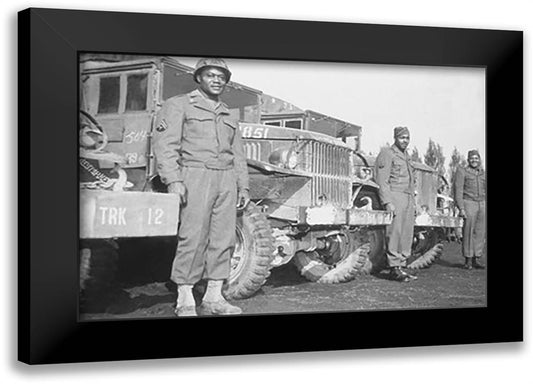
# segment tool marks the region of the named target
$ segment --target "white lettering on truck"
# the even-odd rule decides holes
[[[125,216],[126,214],[126,208],[122,207],[116,208],[118,207],[99,207],[101,215],[101,225],[113,225],[126,226],[127,224]]]

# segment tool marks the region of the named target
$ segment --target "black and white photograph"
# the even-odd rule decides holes
[[[368,381],[362,370],[386,379],[411,379],[423,366],[421,379],[434,378],[451,366],[436,361],[473,361],[466,377],[478,376],[477,363],[491,364],[491,351],[498,350],[496,357],[519,350],[524,339],[523,212],[523,115],[523,31],[511,25],[504,29],[468,23],[432,26],[423,22],[307,19],[305,6],[283,18],[268,15],[212,14],[111,10],[107,11],[42,8],[23,9],[17,14],[18,108],[14,146],[19,164],[14,183],[22,193],[17,204],[17,261],[11,270],[18,301],[13,315],[18,360],[27,365],[103,362],[109,372],[131,366],[133,375],[150,360],[163,370],[189,366],[195,372],[231,372],[234,378],[252,361],[281,362],[296,369],[301,380],[311,377],[329,381],[356,373],[358,381]],[[343,360],[352,366],[347,370],[328,369]],[[324,363],[327,376],[312,373]],[[282,382],[296,377],[279,375]]]
[[[395,65],[143,55],[87,52],[79,54],[80,321],[329,312],[486,307],[488,250],[486,238],[486,68],[480,67]]]

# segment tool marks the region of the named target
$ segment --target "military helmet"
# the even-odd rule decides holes
[[[204,69],[208,67],[213,67],[217,68],[221,70],[225,73],[227,78],[227,82],[229,82],[231,77],[231,72],[223,59],[211,58],[202,58],[197,62],[193,76],[194,79],[197,83],[197,75]]]

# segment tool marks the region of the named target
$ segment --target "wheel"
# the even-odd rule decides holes
[[[343,230],[326,237],[325,242],[326,246],[323,250],[307,252],[301,251],[297,252],[292,261],[302,276],[311,281],[315,282],[332,284],[346,282],[354,279],[357,274],[364,266],[368,258],[371,247],[367,232],[357,229],[351,232]]]
[[[80,292],[85,296],[97,294],[109,288],[113,284],[117,268],[118,254],[118,246],[113,241],[99,240],[84,242],[80,250]]]
[[[366,274],[375,273],[386,267],[385,238],[385,226],[379,227],[368,227],[365,229],[368,240],[367,240],[370,244],[370,249],[367,260],[361,271]],[[378,196],[377,191],[369,189],[362,189],[359,193],[355,202],[355,207],[360,208],[366,205],[370,202],[372,210],[383,210],[383,207]]]
[[[433,262],[439,258],[442,253],[442,246],[441,242],[443,236],[442,229],[438,228],[424,228],[415,232],[413,244],[412,255],[407,262],[407,267],[413,269],[417,269],[429,267]],[[373,241],[368,260],[362,270],[362,272],[369,273],[376,273],[387,266],[385,247],[385,229],[377,227],[373,229]],[[368,203],[370,197],[372,209],[383,209],[380,203],[376,192],[371,190],[363,190],[360,191],[355,204],[357,208]]]
[[[274,248],[274,239],[271,227],[266,215],[262,212],[258,206],[250,202],[246,209],[238,214],[236,230],[236,243],[234,252],[231,259],[231,264],[230,275],[227,282],[224,287],[224,296],[228,299],[241,299],[249,297],[261,288],[270,274],[270,264],[273,258]]]
[[[368,236],[368,240],[370,244],[370,249],[368,257],[365,264],[361,270],[362,273],[369,274],[376,273],[386,267],[385,239],[385,229],[381,227],[370,227],[366,229]]]
[[[407,262],[407,267],[413,269],[419,269],[428,267],[441,256],[443,248],[442,239],[444,234],[441,228],[416,228],[415,232],[412,251],[412,255]]]

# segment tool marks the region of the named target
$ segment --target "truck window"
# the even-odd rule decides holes
[[[98,112],[99,114],[114,113],[118,113],[120,96],[120,79],[119,75],[114,77],[100,77],[100,86],[99,99]]]
[[[127,89],[126,102],[125,111],[141,111],[146,110],[147,106],[147,94],[148,76],[145,72],[144,74],[132,74],[127,77]]]
[[[169,65],[163,65],[163,93],[162,97],[164,101],[171,97],[185,94],[192,91],[192,90],[196,89],[196,84],[193,79],[191,73],[184,72],[183,70],[179,70]]]
[[[280,127],[281,125],[281,121],[279,120],[274,120],[270,121],[264,121],[263,124],[266,125],[272,126],[276,126]]]
[[[302,123],[303,123],[301,119],[296,119],[294,120],[285,120],[285,124],[284,126],[288,128],[302,129]]]

